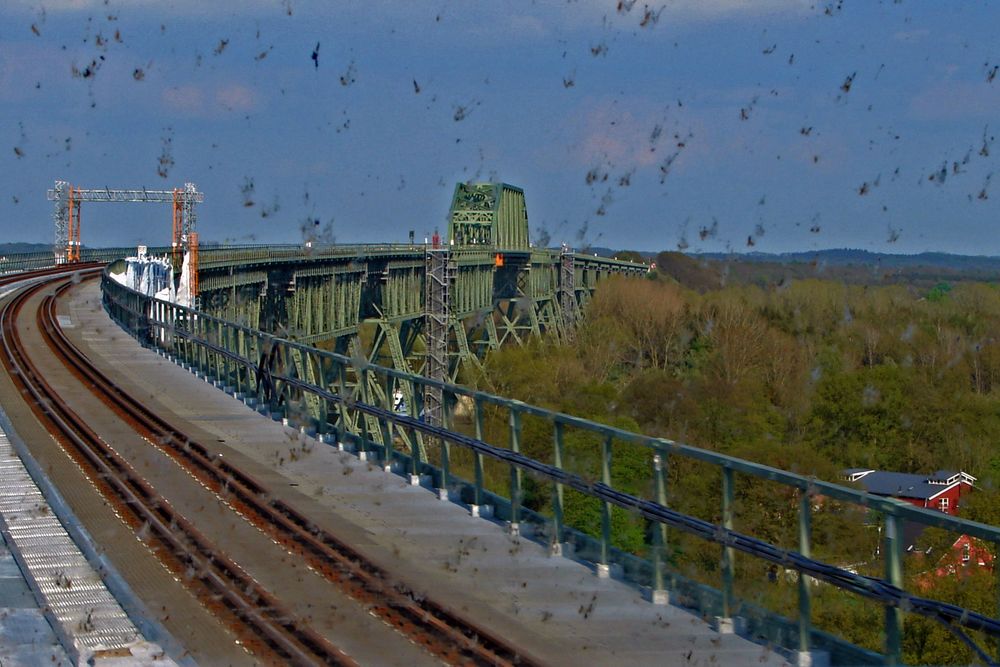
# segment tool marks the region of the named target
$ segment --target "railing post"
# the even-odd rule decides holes
[[[885,525],[883,536],[884,575],[887,582],[899,588],[903,587],[902,548],[901,521],[893,514],[888,513],[884,515]],[[886,665],[896,665],[901,664],[902,612],[897,606],[885,606],[885,644],[884,648]]]
[[[520,531],[521,488],[522,474],[518,466],[510,465],[510,488],[509,492],[511,505],[511,514],[509,530],[512,535],[518,535]],[[512,407],[509,413],[509,447],[512,452],[519,453],[521,437],[521,414],[517,409]]]
[[[192,313],[192,317],[195,323],[195,341],[197,352],[196,373],[205,374],[205,369],[207,365],[207,351],[203,343],[205,336],[205,330],[206,324],[203,319]]]
[[[551,555],[562,555],[563,514],[564,490],[562,483],[556,482],[553,486],[553,534],[549,547]],[[554,450],[553,454],[554,466],[562,471],[563,467],[564,441],[563,424],[558,421],[554,422],[553,438]]]
[[[1000,618],[1000,567],[997,567],[994,560],[993,568],[995,583],[995,593],[997,596],[997,618]],[[1000,639],[998,639],[995,644],[996,652],[996,658],[997,662],[1000,662]],[[994,550],[994,554],[1000,554],[1000,541],[993,541]]]
[[[217,323],[210,320],[206,320],[205,325],[205,341],[206,357],[205,380],[211,383],[217,379],[217,374],[218,354],[208,346],[217,343],[217,339],[218,327]]]
[[[611,521],[611,504],[604,500],[601,504],[601,532],[600,559],[597,565],[597,573],[600,578],[608,578],[610,574]],[[608,435],[602,443],[601,456],[601,481],[606,486],[611,487],[612,436]]]
[[[193,362],[192,355],[192,346],[191,337],[193,334],[193,324],[189,313],[175,307],[175,311],[180,321],[180,327],[183,332],[180,349],[184,364],[189,368]]]
[[[669,603],[669,592],[665,589],[664,562],[667,543],[666,526],[661,523],[657,522],[652,526],[653,548],[652,552],[653,562],[653,583],[651,593],[651,601],[655,604],[665,605]],[[658,451],[653,458],[653,462],[656,500],[659,505],[666,506],[666,455]]]
[[[1000,618],[1000,568],[995,563],[992,568],[995,576],[995,593],[997,596],[997,618]],[[1000,662],[1000,638],[996,642],[996,658],[997,662]],[[995,554],[1000,554],[1000,541],[994,541],[993,544]]]
[[[411,445],[411,483],[415,477],[418,485],[422,461],[421,456],[421,434],[417,429],[412,429],[410,433]],[[408,406],[410,416],[423,422],[423,397],[422,392],[419,392],[415,381],[410,378],[410,389],[412,400]]]
[[[316,418],[316,432],[315,436],[317,440],[326,441],[329,430],[329,402],[319,394],[315,392],[315,398],[317,406],[315,418]],[[308,362],[314,364],[315,371],[316,385],[320,390],[329,391],[330,385],[330,379],[329,375],[325,370],[322,356],[317,356],[313,353],[309,353],[307,357]]]
[[[279,421],[283,421],[289,418],[290,412],[290,394],[285,394],[288,390],[287,384],[282,386],[282,391],[278,391],[278,381],[274,380],[274,390],[273,414],[277,415]],[[277,346],[278,352],[278,359],[275,368],[280,369],[286,372],[294,366],[290,357],[291,351],[282,344]],[[281,401],[284,395],[285,400]]]
[[[234,388],[235,382],[233,377],[234,367],[232,360],[228,355],[223,355],[224,388]],[[227,352],[234,353],[234,343],[235,333],[232,327],[227,324],[223,330],[223,341],[222,346]]]
[[[204,379],[210,383],[214,382],[217,378],[217,368],[219,355],[210,347],[217,342],[218,325],[214,322],[206,319],[205,323],[204,338],[204,345],[206,353],[204,375]]]
[[[485,511],[483,509],[484,501],[484,482],[483,455],[477,451],[474,454],[474,494],[473,503],[470,509],[471,516],[478,516]],[[474,403],[475,436],[478,441],[483,441],[484,431],[484,419],[482,402],[480,398],[476,397]]]
[[[439,499],[444,500],[448,500],[448,487],[450,480],[450,441],[442,438],[439,441],[441,468],[441,483],[438,491]],[[448,393],[442,391],[442,424],[446,429],[451,430],[453,425],[452,412],[452,403],[448,399]]]
[[[241,358],[252,361],[253,357],[250,353],[246,343],[247,337],[246,333],[241,327],[235,330],[235,336],[234,349]],[[247,386],[249,378],[246,367],[241,364],[237,364],[235,369],[236,375],[236,390],[239,396],[245,398],[248,392]]]
[[[426,416],[424,408],[424,394],[422,390],[422,385],[413,378],[410,378],[410,395],[412,399],[410,407],[410,416],[422,423]],[[424,448],[424,435],[419,431],[414,428],[409,438],[412,440],[414,467],[414,472],[419,474],[426,455]]]
[[[368,454],[369,436],[367,415],[360,410],[356,410],[356,414],[358,418],[361,431],[361,441],[358,454],[360,460],[368,460]],[[368,385],[368,370],[365,366],[357,374],[360,385],[360,394],[362,402],[369,404],[368,396],[369,392]]]
[[[798,579],[799,617],[799,639],[800,665],[808,660],[811,643],[811,587],[810,578],[800,572]],[[806,558],[811,558],[811,494],[808,488],[803,488],[800,494],[798,525],[799,531],[799,553]]]
[[[223,389],[229,385],[228,376],[229,365],[227,356],[224,351],[228,350],[228,325],[221,320],[216,321],[216,343],[220,350],[216,352],[216,360],[217,375],[216,380],[220,382],[220,385]]]
[[[725,543],[722,548],[721,560],[722,580],[722,611],[718,624],[720,633],[730,633],[734,632],[733,617],[733,608],[734,604],[733,585],[734,549]],[[727,530],[733,530],[734,476],[732,468],[727,465],[722,468],[722,527]]]
[[[347,393],[346,370],[345,365],[342,361],[337,361],[338,388],[338,392],[340,400],[337,407],[336,439],[338,448],[344,449],[346,444],[345,441],[346,425]]]
[[[189,369],[196,370],[198,345],[196,344],[197,328],[197,322],[191,312],[185,312],[185,326],[187,335],[185,338],[185,361]]]
[[[384,455],[384,471],[391,472],[393,463],[394,453],[395,421],[392,419],[380,419],[382,435],[384,443],[383,453]],[[390,412],[394,412],[395,407],[392,401],[394,380],[393,376],[387,374],[385,381],[385,393],[387,405],[381,406]]]

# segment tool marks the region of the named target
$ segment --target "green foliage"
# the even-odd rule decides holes
[[[862,466],[909,473],[961,468],[978,478],[978,490],[961,501],[961,515],[1000,526],[1000,338],[1000,289],[981,283],[938,284],[928,293],[900,285],[865,287],[811,278],[769,287],[726,286],[716,268],[678,254],[662,253],[655,279],[609,280],[599,286],[572,346],[535,342],[493,353],[486,366],[490,388],[498,393],[588,419],[683,442],[830,481],[839,481],[842,468]],[[813,553],[822,559],[879,575],[878,531],[861,509],[818,498],[812,499]],[[773,483],[737,476],[735,522],[739,530],[791,549],[797,548],[798,494]],[[666,460],[668,505],[711,522],[721,520],[720,472],[712,467],[675,456]],[[816,625],[880,650],[881,607],[821,585],[813,600]],[[921,663],[968,662],[972,656],[937,625],[906,616],[906,658]],[[645,497],[653,497],[650,451],[614,442],[611,486]],[[719,547],[670,531],[671,564],[690,576],[718,584]],[[564,466],[589,481],[601,480],[601,438],[566,429]],[[751,559],[738,558],[742,592],[792,614],[785,584],[769,584]],[[615,509],[611,514],[612,543],[637,554],[647,554],[650,539],[645,521]],[[565,523],[598,538],[601,533],[601,505],[579,494],[565,494]],[[979,603],[972,578],[945,577],[933,580],[929,597]],[[545,461],[552,460],[552,425],[525,422],[523,450]],[[527,480],[525,504],[543,512],[552,512],[552,487]],[[923,540],[938,553],[948,538],[928,529]],[[489,422],[486,429],[505,443],[507,424]],[[695,292],[683,288],[669,275],[680,275]]]
[[[613,258],[623,261],[627,261],[637,263],[647,263],[646,257],[637,251],[625,250],[616,252]]]
[[[963,498],[960,505],[960,513],[964,518],[1000,527],[1000,499],[996,489],[988,490],[984,489]]]
[[[927,450],[914,440],[914,423],[917,418],[907,392],[912,383],[908,377],[908,371],[899,367],[881,366],[850,373],[829,374],[818,384],[807,426],[807,439],[830,457],[837,457],[838,452],[844,453],[858,465],[890,470],[918,470],[932,463],[923,456]]]
[[[602,533],[602,524],[601,503],[594,498],[576,493],[570,493],[565,496],[564,507],[564,519],[567,525],[571,525],[593,537],[599,539]],[[639,517],[629,513],[619,507],[611,507],[612,545],[629,552],[636,553],[644,553],[645,529],[645,522]]]
[[[953,636],[943,625],[927,618],[911,615],[906,618],[903,638],[904,660],[907,664],[942,665],[967,665],[973,662],[973,653]],[[955,575],[939,577],[934,582],[934,597],[964,607],[994,615],[996,606],[996,583],[992,572],[976,568],[962,571]],[[984,641],[983,636],[973,636],[977,642],[995,655],[995,640]]]
[[[927,294],[927,300],[933,302],[942,301],[952,289],[951,285],[944,282],[942,282],[935,285]]]

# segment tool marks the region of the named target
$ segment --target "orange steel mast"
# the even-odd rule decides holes
[[[183,218],[181,198],[180,196],[181,190],[176,187],[173,191],[172,226],[172,258],[176,267],[178,260],[178,256],[181,250],[182,238],[182,222]]]
[[[80,201],[74,197],[76,189],[70,186],[68,192],[69,197],[68,202],[68,229],[66,253],[66,261],[70,263],[80,261],[80,228],[81,224],[80,213]]]

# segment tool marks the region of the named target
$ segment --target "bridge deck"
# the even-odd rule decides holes
[[[91,282],[73,291],[68,312],[74,326],[69,331],[86,353],[122,386],[144,397],[167,419],[208,444],[272,488],[275,496],[286,500],[392,572],[417,591],[424,591],[515,643],[547,664],[784,664],[782,656],[740,637],[718,634],[697,616],[674,606],[655,606],[645,601],[638,592],[617,581],[597,578],[588,567],[565,558],[549,557],[544,547],[528,540],[510,537],[499,524],[471,517],[460,505],[441,501],[428,489],[412,487],[404,480],[259,415],[232,398],[126,337],[100,308],[99,284]]]

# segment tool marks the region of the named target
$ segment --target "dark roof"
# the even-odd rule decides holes
[[[976,479],[959,471],[949,471],[941,470],[930,475],[922,474],[911,474],[894,472],[872,471],[856,479],[866,491],[878,495],[903,497],[926,500],[940,493],[949,487],[948,480],[953,480],[952,484],[962,481],[972,484]],[[864,471],[866,469],[848,469],[843,472],[849,479],[853,473]]]

